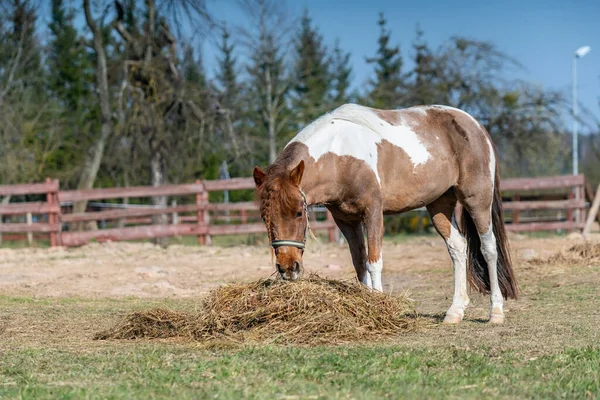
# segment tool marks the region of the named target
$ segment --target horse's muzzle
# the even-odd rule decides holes
[[[277,270],[282,278],[282,279],[286,280],[293,281],[297,280],[300,276],[302,268],[302,263],[296,260],[292,262],[292,264],[288,266],[283,266],[279,263],[276,264]]]

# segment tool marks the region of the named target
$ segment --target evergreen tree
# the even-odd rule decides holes
[[[52,0],[52,18],[49,26],[52,37],[50,41],[47,63],[49,72],[49,89],[63,102],[67,109],[72,111],[79,108],[83,104],[82,100],[88,95],[90,86],[94,78],[88,74],[91,66],[86,53],[80,44],[80,39],[73,23],[74,15],[73,10],[67,10],[62,0]]]
[[[293,90],[293,104],[298,120],[299,127],[304,126],[324,113],[328,107],[328,94],[330,90],[330,80],[326,56],[326,49],[323,43],[323,38],[312,25],[312,21],[306,9],[301,21],[301,25],[295,45],[296,53],[295,74],[295,84]]]
[[[237,59],[234,54],[235,46],[229,41],[230,35],[226,25],[223,30],[221,43],[218,50],[220,54],[218,57],[218,69],[216,73],[216,81],[219,87],[221,105],[234,113],[238,107],[238,100],[240,96],[241,86],[238,82],[237,73]]]
[[[11,40],[16,48],[20,46],[22,50],[22,55],[23,61],[21,69],[21,74],[38,74],[41,70],[41,55],[39,43],[35,33],[37,18],[36,11],[33,5],[27,1],[13,0],[13,12],[11,16],[12,21],[12,31],[10,36]]]
[[[377,23],[380,28],[380,35],[378,41],[379,46],[375,57],[365,59],[370,64],[375,64],[376,79],[370,82],[373,87],[368,96],[368,102],[375,108],[389,109],[398,108],[401,104],[401,92],[403,84],[403,79],[401,69],[403,64],[399,46],[391,46],[390,41],[390,32],[386,28],[387,22],[382,12]]]
[[[181,68],[184,80],[188,83],[194,84],[196,88],[202,90],[206,89],[207,83],[201,56],[195,57],[193,46],[185,46],[183,57],[181,64]]]
[[[417,25],[416,37],[412,47],[415,53],[414,58],[415,67],[412,73],[413,77],[412,89],[409,91],[410,105],[429,104],[440,103],[439,96],[436,89],[437,76],[434,56],[431,51],[427,43],[423,38],[424,34],[422,30]]]
[[[277,11],[277,2],[265,2],[257,0],[255,4],[259,7],[256,36],[251,36],[251,42],[247,45],[252,51],[247,69],[249,77],[248,91],[249,107],[249,113],[253,118],[254,136],[260,149],[256,154],[261,158],[257,161],[263,164],[266,160],[261,156],[268,153],[268,163],[274,162],[278,153],[278,147],[289,138],[289,111],[287,107],[287,100],[291,85],[285,62],[285,46],[281,37],[277,36],[278,32],[273,11]],[[262,146],[264,142],[259,138],[267,132],[266,151]]]
[[[333,56],[331,62],[331,73],[333,86],[331,96],[331,107],[334,108],[351,101],[352,96],[350,92],[351,79],[352,69],[350,65],[350,53],[345,53],[341,48],[338,40],[337,39],[333,52]]]

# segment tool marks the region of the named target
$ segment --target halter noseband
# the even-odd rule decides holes
[[[307,235],[310,229],[309,224],[309,217],[307,207],[307,202],[305,193],[300,189],[300,191],[303,201],[303,207],[306,218],[306,225],[303,240],[302,242],[293,240],[274,240],[270,243],[273,249],[276,249],[280,247],[286,246],[295,247],[304,251],[306,242]]]

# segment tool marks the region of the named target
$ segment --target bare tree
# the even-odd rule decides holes
[[[108,78],[107,65],[107,58],[106,54],[103,27],[105,15],[104,14],[99,18],[95,20],[91,9],[90,0],[83,0],[83,7],[87,26],[92,34],[92,42],[90,47],[92,48],[96,59],[96,88],[99,102],[101,123],[100,126],[100,132],[93,141],[91,147],[88,149],[79,181],[78,185],[78,189],[88,189],[93,187],[103,158],[106,145],[109,138],[113,132],[114,126],[110,100],[111,96]],[[74,203],[74,212],[84,212],[87,204],[86,201]]]
[[[287,49],[291,48],[290,33],[292,27],[285,15],[281,3],[275,0],[242,0],[240,3],[252,22],[246,25],[254,28],[240,28],[242,43],[246,48],[249,54],[251,62],[247,70],[251,77],[250,94],[259,123],[260,128],[264,127],[267,131],[269,162],[273,162],[277,155],[278,138],[284,130],[288,121],[286,98],[292,83],[288,66]]]

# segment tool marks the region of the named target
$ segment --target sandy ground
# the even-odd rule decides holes
[[[209,290],[224,283],[246,281],[269,277],[274,272],[268,246],[205,247],[173,245],[165,249],[147,243],[116,243],[94,244],[79,248],[21,249],[0,249],[0,294],[33,297],[186,297],[201,296]],[[421,288],[431,290],[435,284],[451,299],[453,283],[451,263],[444,244],[440,238],[432,236],[411,238],[397,243],[387,242],[384,248],[384,291],[396,291],[409,289],[416,294]],[[306,270],[339,279],[353,279],[355,275],[347,245],[309,243],[304,260]],[[519,274],[519,261],[538,257],[544,258],[583,239],[575,235],[561,238],[533,239],[513,234],[511,243],[515,268]],[[439,279],[430,279],[433,275]]]

